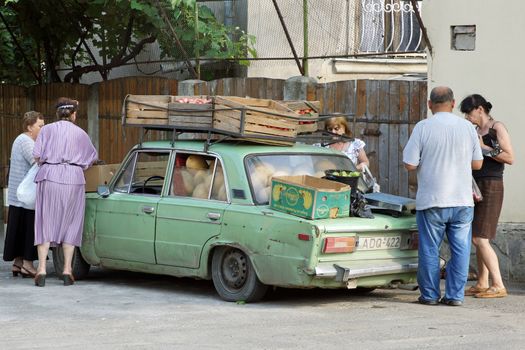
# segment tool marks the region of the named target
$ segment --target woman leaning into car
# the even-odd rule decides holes
[[[62,273],[63,282],[66,286],[74,283],[74,277],[72,273],[72,262],[75,246],[81,245],[85,203],[85,181],[83,171],[92,165],[97,159],[97,152],[86,132],[74,124],[77,117],[78,101],[63,97],[58,100],[56,112],[58,121],[47,125],[43,127],[36,141],[33,154],[40,167],[35,179],[37,190],[35,210],[35,242],[37,246],[39,262],[35,279],[35,285],[41,287],[45,286],[46,270],[46,260],[48,252],[50,246],[62,245],[64,256],[64,270],[56,273]]]

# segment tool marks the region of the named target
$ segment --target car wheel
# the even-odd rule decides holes
[[[227,301],[239,301],[252,302],[260,300],[266,293],[268,287],[260,282],[257,276],[249,258],[245,253],[238,249],[229,247],[220,247],[214,251],[212,262],[212,279],[216,290],[221,298]]]
[[[72,270],[74,278],[78,280],[85,278],[89,271],[90,265],[84,260],[78,247],[75,247],[72,262]],[[53,263],[55,271],[59,277],[62,275],[64,264],[63,250],[61,246],[52,248]]]

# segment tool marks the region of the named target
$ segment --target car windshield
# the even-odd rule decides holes
[[[256,204],[260,205],[264,205],[269,203],[271,188],[272,184],[270,179],[274,176],[285,176],[308,175],[321,178],[325,175],[325,171],[334,169],[352,171],[357,170],[349,158],[342,156],[326,154],[271,154],[269,155],[257,155],[251,156],[246,159],[246,168],[251,187],[253,197]],[[358,187],[361,191],[366,191],[367,188],[361,178]]]

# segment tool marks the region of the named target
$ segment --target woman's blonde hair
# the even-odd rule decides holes
[[[22,121],[22,124],[24,132],[28,131],[28,127],[33,125],[40,119],[44,120],[44,117],[42,113],[34,111],[29,111],[24,114]]]
[[[332,127],[337,126],[343,126],[345,131],[344,134],[349,137],[353,136],[348,124],[348,123],[345,117],[331,117],[325,121],[325,130],[327,130]]]

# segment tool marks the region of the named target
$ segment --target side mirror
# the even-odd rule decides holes
[[[108,197],[110,195],[110,191],[108,186],[106,185],[99,185],[97,188],[97,194],[104,198]]]

